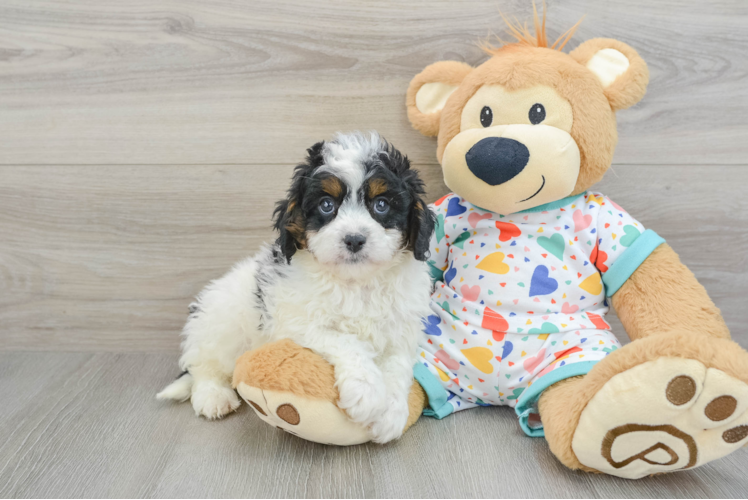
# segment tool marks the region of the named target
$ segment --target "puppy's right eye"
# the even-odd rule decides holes
[[[489,127],[492,123],[493,118],[493,114],[491,108],[487,106],[484,106],[481,111],[480,117],[481,125],[485,128]]]
[[[335,203],[331,198],[327,197],[321,200],[319,206],[319,210],[322,214],[326,215],[330,215],[335,209]]]

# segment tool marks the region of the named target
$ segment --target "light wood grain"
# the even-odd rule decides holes
[[[423,417],[400,441],[384,446],[370,444],[345,448],[308,443],[263,423],[245,407],[223,421],[209,422],[195,417],[189,404],[169,404],[156,401],[152,395],[172,378],[176,355],[162,354],[0,353],[0,396],[5,404],[0,407],[0,497],[232,497],[377,498],[592,497],[694,498],[703,497],[744,497],[748,482],[743,469],[748,457],[746,448],[696,470],[630,481],[607,476],[570,472],[553,458],[544,440],[524,437],[511,410],[507,408],[480,408],[458,413],[441,421]]]
[[[262,243],[275,238],[269,225],[273,204],[284,195],[292,167],[240,166],[98,166],[0,167],[0,235],[0,333],[0,350],[175,350],[178,346],[178,335],[192,297],[210,280],[219,277],[235,262],[257,250]],[[704,285],[722,311],[737,341],[748,347],[748,336],[743,327],[748,319],[742,301],[748,294],[748,236],[742,228],[748,227],[748,199],[735,195],[735,186],[748,183],[748,169],[740,166],[616,166],[599,187],[647,226],[665,237]],[[438,165],[420,165],[432,201],[445,192]]]
[[[273,203],[284,194],[292,168],[311,144],[338,131],[376,129],[411,157],[426,179],[431,201],[446,193],[435,158],[435,141],[412,131],[405,116],[404,93],[410,79],[430,62],[446,59],[478,64],[486,58],[475,43],[503,27],[498,9],[524,20],[531,14],[530,0],[425,0],[361,2],[342,0],[3,0],[0,9],[0,497],[439,497],[640,497],[644,498],[745,497],[747,449],[696,470],[633,481],[568,471],[552,457],[544,440],[525,438],[509,408],[478,408],[441,420],[423,419],[400,441],[387,446],[329,447],[308,443],[265,425],[244,407],[221,423],[196,419],[189,405],[159,404],[152,396],[175,376],[179,335],[189,301],[206,283],[274,237],[269,225]],[[592,37],[615,37],[633,45],[648,62],[652,78],[645,101],[618,114],[620,139],[614,166],[598,188],[667,239],[721,307],[736,340],[747,348],[748,244],[748,201],[743,193],[748,182],[748,2],[741,0],[620,0],[616,1],[548,0],[550,38],[587,16],[569,48]],[[609,318],[622,342],[628,341],[615,316]]]
[[[486,58],[476,45],[490,33],[504,30],[498,9],[524,20],[531,16],[530,1],[391,0],[376,2],[277,0],[162,0],[154,1],[80,0],[75,2],[5,0],[0,7],[0,164],[289,164],[308,145],[339,130],[377,129],[420,163],[434,161],[434,144],[411,129],[405,116],[404,93],[410,79],[428,64],[441,59],[457,59],[476,65]],[[591,2],[583,0],[549,1],[549,34],[553,38],[587,15],[570,47],[592,37],[616,37],[633,45],[649,63],[652,79],[647,96],[641,105],[619,114],[621,143],[616,156],[617,163],[660,164],[743,164],[748,153],[748,112],[746,3],[742,1],[650,0]]]

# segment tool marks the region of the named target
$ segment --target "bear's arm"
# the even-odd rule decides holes
[[[625,329],[632,340],[670,331],[690,333],[708,334],[714,337],[730,339],[730,333],[719,310],[709,297],[706,291],[689,269],[681,263],[677,253],[664,242],[655,249],[612,296],[612,303]]]

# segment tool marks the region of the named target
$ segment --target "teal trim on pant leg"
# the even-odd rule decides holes
[[[626,251],[622,253],[604,274],[602,280],[606,289],[606,295],[610,297],[615,294],[618,290],[658,246],[666,241],[652,230],[648,229],[643,232],[631,245]]]
[[[424,390],[428,398],[429,403],[429,407],[423,410],[423,414],[434,418],[441,419],[451,414],[454,410],[453,406],[448,401],[449,393],[441,384],[434,374],[433,375],[425,365],[417,362],[414,366],[414,377]]]
[[[542,427],[538,428],[531,428],[528,422],[530,413],[537,413],[537,402],[543,392],[549,387],[556,383],[569,378],[587,374],[594,366],[599,361],[587,361],[569,364],[558,368],[540,378],[522,393],[516,406],[515,411],[518,415],[521,428],[529,437],[544,437],[544,431]]]

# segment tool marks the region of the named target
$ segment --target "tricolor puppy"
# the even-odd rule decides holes
[[[384,442],[400,437],[408,416],[407,398],[413,378],[414,353],[422,330],[421,317],[428,315],[431,283],[425,262],[435,221],[423,200],[423,184],[405,156],[377,135],[339,134],[334,141],[317,143],[308,150],[307,161],[296,168],[287,199],[278,202],[275,212],[275,228],[280,232],[276,243],[235,266],[229,273],[208,285],[198,296],[183,332],[183,352],[179,364],[185,374],[157,395],[162,399],[191,400],[196,413],[213,420],[235,410],[241,403],[230,384],[236,359],[242,354],[265,343],[287,338],[320,354],[334,366],[340,406],[354,421],[368,426],[375,441]]]

